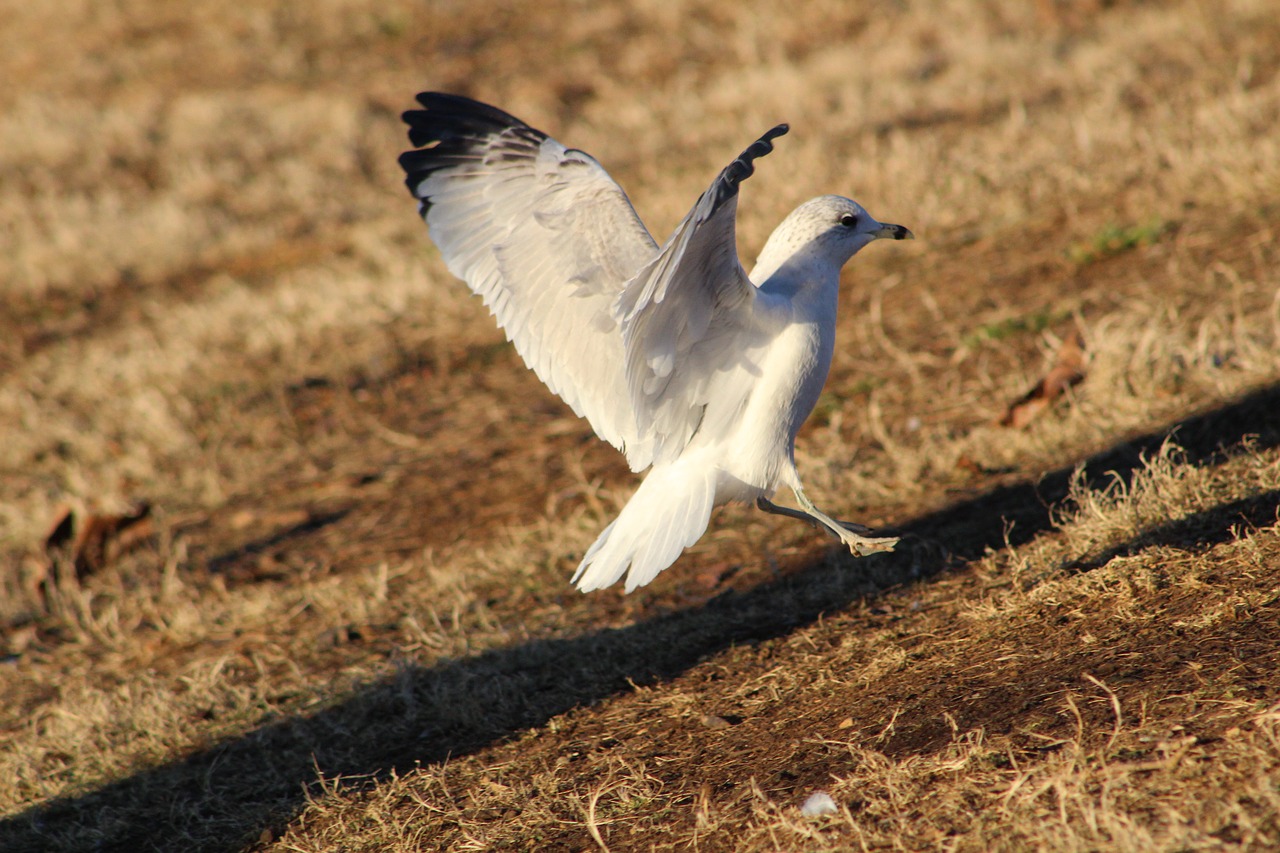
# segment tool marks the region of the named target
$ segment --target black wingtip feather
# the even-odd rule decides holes
[[[765,133],[745,150],[739,156],[727,169],[729,179],[738,182],[752,175],[754,171],[754,160],[767,155],[774,150],[773,140],[789,132],[789,125],[784,123],[777,125]]]
[[[412,194],[420,199],[424,215],[430,204],[429,199],[418,196],[418,186],[435,171],[458,165],[473,156],[479,150],[492,144],[493,138],[505,132],[512,132],[522,141],[535,147],[547,138],[545,134],[500,109],[460,95],[436,92],[421,92],[415,98],[424,109],[404,111],[401,118],[408,126],[409,140],[416,149],[399,155],[399,163],[406,173],[406,184]]]
[[[528,127],[523,121],[491,105],[460,95],[438,92],[421,92],[416,97],[417,102],[427,110],[440,114],[448,114],[460,117],[481,118],[494,125],[505,127],[509,126]]]
[[[705,218],[709,218],[727,202],[736,196],[740,183],[754,173],[754,161],[772,152],[774,147],[771,141],[789,132],[789,124],[781,123],[770,129],[740,154],[736,159],[723,169],[705,198],[709,201],[709,207],[705,213]]]

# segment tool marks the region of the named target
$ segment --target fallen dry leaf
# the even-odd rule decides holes
[[[64,507],[44,541],[45,552],[50,558],[69,557],[78,576],[82,577],[101,570],[123,554],[136,547],[155,532],[150,517],[151,504],[139,501],[132,510],[121,514],[89,514],[77,526],[74,511]]]
[[[68,506],[64,505],[60,508],[59,513],[44,540],[44,547],[47,552],[62,548],[72,541],[74,533],[74,511]]]
[[[1084,340],[1077,329],[1065,339],[1057,351],[1053,367],[1029,392],[1009,406],[998,422],[1002,426],[1024,428],[1044,411],[1067,389],[1082,381],[1086,374],[1084,359]]]

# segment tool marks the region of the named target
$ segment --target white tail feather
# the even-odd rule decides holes
[[[653,468],[616,519],[603,531],[585,555],[572,580],[582,592],[605,588],[627,573],[625,588],[628,593],[648,583],[677,559],[685,548],[697,541],[706,530],[715,499],[717,471],[696,457]]]

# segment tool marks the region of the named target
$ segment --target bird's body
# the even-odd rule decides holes
[[[626,574],[627,591],[648,582],[705,532],[713,506],[732,501],[755,502],[763,509],[805,518],[830,530],[858,553],[890,549],[896,540],[868,538],[819,512],[804,495],[793,459],[795,435],[818,399],[833,357],[840,268],[861,248],[878,237],[911,237],[905,227],[880,224],[850,199],[827,195],[802,204],[774,231],[749,277],[738,262],[734,232],[738,186],[787,126],[773,128],[725,168],[662,247],[653,242],[624,194],[597,162],[494,108],[457,96],[423,93],[418,99],[426,109],[404,114],[416,149],[401,156],[409,187],[450,270],[483,297],[528,365],[605,439],[623,451],[634,471],[652,468],[629,503],[588,550],[574,579],[583,592],[608,586]],[[804,511],[776,508],[769,500],[781,484],[792,488]]]

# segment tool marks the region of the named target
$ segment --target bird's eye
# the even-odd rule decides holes
[[[841,216],[840,223],[841,225],[847,228],[852,228],[856,227],[858,220],[857,216],[853,214],[847,213]]]

